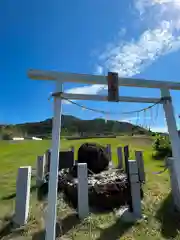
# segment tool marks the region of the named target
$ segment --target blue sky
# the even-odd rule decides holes
[[[52,102],[47,100],[55,85],[51,82],[30,80],[27,76],[27,72],[30,68],[46,70],[53,70],[78,73],[105,74],[110,70],[118,72],[119,76],[144,78],[158,80],[180,81],[179,67],[180,51],[180,19],[179,15],[180,5],[177,0],[130,0],[125,1],[93,0],[89,1],[79,0],[44,1],[1,0],[0,5],[0,27],[1,31],[0,58],[0,75],[1,83],[0,106],[0,123],[14,123],[44,120],[52,116]],[[137,115],[110,115],[106,116],[78,108],[72,104],[63,103],[63,114],[71,114],[84,119],[91,119],[97,117],[127,121],[149,126],[153,129],[166,129],[162,106],[139,116],[137,122]],[[80,104],[93,108],[119,112],[134,110],[145,107],[149,104],[123,103],[108,103],[79,101]],[[63,91],[70,92],[76,92],[98,94],[102,94],[98,86],[88,86],[66,83]],[[121,95],[159,97],[159,91],[147,89],[121,88]],[[180,97],[178,92],[172,91],[176,118],[179,113],[178,104]]]

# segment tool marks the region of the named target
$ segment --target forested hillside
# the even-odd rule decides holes
[[[66,115],[62,115],[62,135],[68,135],[81,134],[79,135],[86,134],[115,134],[123,134],[127,133],[128,134],[135,133],[143,134],[148,133],[148,131],[138,126],[135,126],[131,124],[126,122],[112,121],[107,121],[107,122],[103,119],[86,120],[82,120],[77,118],[73,116]],[[49,137],[51,136],[52,126],[52,119],[47,119],[44,121],[38,122],[26,123],[14,125],[1,125],[1,136],[7,135],[12,137],[15,136],[21,136],[25,137],[36,136]]]

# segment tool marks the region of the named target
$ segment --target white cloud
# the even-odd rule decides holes
[[[95,74],[99,75],[103,74],[103,67],[99,65],[96,66]]]
[[[141,72],[148,66],[162,56],[178,50],[180,47],[180,0],[134,0],[134,7],[138,10],[139,14],[139,24],[145,24],[147,28],[139,37],[137,41],[133,39],[128,42],[123,42],[122,37],[118,38],[121,39],[115,43],[108,43],[103,52],[98,58],[97,65],[95,71],[96,74],[103,74],[108,72],[106,71],[114,71],[119,73],[119,76],[126,77],[131,77]],[[96,94],[107,88],[106,86],[98,85],[92,85],[68,90],[68,92],[75,93]]]
[[[104,89],[108,87],[105,85],[95,84],[93,85],[80,87],[68,89],[66,92],[67,93],[82,94],[96,94],[103,90]]]
[[[155,27],[156,27],[157,23],[164,21],[166,21],[170,23],[172,28],[170,29],[175,32],[173,33],[174,37],[180,29],[180,18],[179,14],[180,8],[180,0],[134,0],[135,6],[135,8],[139,11],[141,18],[144,21],[148,24],[152,23],[150,24]]]
[[[150,64],[154,61],[161,56],[166,54],[172,51],[174,51],[180,48],[180,36],[174,36],[171,29],[171,25],[168,21],[163,21],[159,26],[152,30],[146,30],[140,37],[138,41],[133,40],[122,45],[121,41],[110,50],[106,52],[101,55],[100,61],[103,61],[106,71],[111,71],[118,72],[120,76],[125,77],[130,77],[141,72],[146,66]]]
[[[147,10],[151,8],[156,15],[157,18],[157,14],[160,17],[167,18],[171,16],[172,17],[168,20],[173,20],[174,22],[175,16],[176,14],[177,16],[178,11],[180,7],[180,1],[178,0],[134,0],[135,8],[138,10],[141,15],[145,13],[147,14]],[[173,16],[172,14],[173,12]],[[175,12],[175,15],[174,14]],[[156,20],[157,22],[157,19]]]
[[[91,95],[97,94],[107,89],[107,86],[105,85],[95,84],[93,85],[80,87],[74,88],[69,89],[65,91],[65,93],[80,94],[93,94]],[[64,102],[62,103],[66,104],[70,104],[70,102],[64,100]]]
[[[134,0],[135,6],[139,11],[140,15],[144,14],[144,19],[140,18],[139,20],[139,24],[143,23],[148,28],[140,35],[138,41],[133,39],[129,42],[122,42],[121,38],[118,43],[111,44],[111,48],[107,47],[103,52],[99,58],[100,65],[104,67],[104,72],[111,71],[118,72],[120,76],[125,77],[130,77],[134,75],[139,74],[142,70],[160,57],[164,55],[177,50],[180,49],[180,0],[168,0]]]

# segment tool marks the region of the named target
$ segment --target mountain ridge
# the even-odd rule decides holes
[[[131,133],[146,134],[150,132],[143,127],[137,126],[127,122],[116,121],[110,120],[106,121],[102,118],[98,118],[91,120],[84,120],[71,115],[62,115],[61,126],[61,135],[72,135],[77,134],[82,135],[87,134],[85,135],[106,134],[133,134]],[[14,137],[15,136],[39,136],[46,137],[51,136],[52,128],[52,118],[49,118],[39,122],[27,122],[18,124],[10,125],[1,125],[1,132],[5,131],[5,133],[10,135]]]

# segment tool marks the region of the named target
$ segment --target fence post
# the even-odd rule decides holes
[[[50,170],[50,162],[51,156],[50,158],[51,154],[51,149],[47,149],[49,150],[46,150],[45,155],[45,160],[46,158],[45,162],[46,160],[45,165],[45,173],[48,173]]]
[[[70,148],[73,153],[74,153],[74,146],[70,146],[72,147]]]
[[[74,153],[75,151],[74,146],[71,146],[70,150],[73,152],[74,162],[74,166],[75,164],[75,160]]]
[[[121,169],[123,168],[123,160],[122,147],[118,147],[117,149],[118,163],[118,168]]]
[[[129,152],[129,146],[127,145],[125,146],[124,147],[124,157],[125,169],[124,169],[127,174],[128,174],[129,164],[128,166]]]
[[[145,177],[144,164],[143,155],[141,151],[135,151],[135,155],[136,159],[139,172],[139,181],[143,183],[145,183]]]
[[[27,223],[28,216],[29,212],[30,192],[31,178],[31,166],[28,166],[24,167],[20,167],[18,170],[18,172],[16,184],[16,192],[15,211],[15,215],[13,221],[13,222],[19,226],[21,226]]]
[[[106,151],[109,157],[109,166],[112,167],[113,167],[112,157],[111,144],[107,144],[106,149]]]
[[[45,166],[46,158],[45,153],[43,156],[39,156],[37,157],[36,172],[36,186],[38,187],[42,185],[40,184],[42,184],[44,180]]]
[[[132,205],[133,214],[135,218],[140,218],[142,217],[141,204],[141,199],[140,184],[139,180],[138,169],[136,160],[130,160],[128,161],[129,165],[129,173],[131,189]]]
[[[78,197],[78,214],[80,219],[83,219],[88,216],[89,212],[89,207],[88,190],[88,181],[87,168],[87,164],[85,163],[78,163]]]
[[[111,144],[107,144],[106,149],[108,155],[111,162]]]
[[[131,193],[131,187],[130,178],[129,163],[129,159],[128,161],[129,157],[129,146],[127,145],[125,146],[124,147],[124,158],[125,168],[125,172],[126,172],[129,185],[130,191]],[[132,199],[132,197],[129,204],[129,208],[130,212],[133,212]]]

